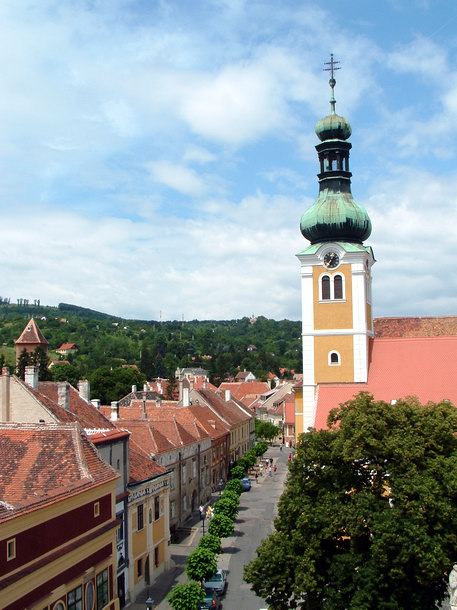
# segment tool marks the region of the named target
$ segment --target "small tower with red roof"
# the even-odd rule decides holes
[[[19,357],[19,356],[24,350],[29,353],[35,352],[36,348],[41,347],[47,355],[49,343],[48,342],[41,332],[34,318],[31,318],[24,329],[19,338],[15,341],[16,355],[16,361]]]

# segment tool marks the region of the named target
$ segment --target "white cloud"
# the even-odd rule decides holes
[[[148,167],[154,180],[171,188],[183,194],[191,196],[200,196],[204,194],[206,188],[203,182],[194,171],[184,166],[175,164],[165,161],[157,161],[149,164]]]

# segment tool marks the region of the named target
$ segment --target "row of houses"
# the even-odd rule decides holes
[[[133,390],[130,395],[108,406],[101,406],[98,400],[91,401],[89,383],[82,379],[76,389],[66,382],[40,382],[37,368],[29,366],[23,381],[4,368],[0,380],[0,587],[2,593],[0,607],[7,610],[40,609],[64,610],[90,608],[117,610],[136,598],[145,587],[154,583],[170,566],[169,543],[174,533],[227,477],[230,465],[253,445],[255,433],[253,413],[228,393],[221,394],[211,385],[197,389],[185,379],[180,385],[180,400],[164,401],[158,392]],[[35,320],[26,327],[27,340],[33,345]]]

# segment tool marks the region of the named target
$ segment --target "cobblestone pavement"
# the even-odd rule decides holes
[[[277,472],[271,476],[260,476],[257,485],[253,479],[251,492],[246,492],[241,495],[240,510],[236,524],[235,533],[232,537],[223,539],[222,552],[218,559],[219,567],[228,570],[228,589],[223,602],[224,610],[258,610],[266,607],[265,603],[250,590],[250,586],[243,581],[243,566],[255,556],[255,551],[260,542],[273,530],[273,521],[277,508],[277,503],[281,494],[287,472],[287,463],[288,449],[280,451],[279,447],[271,447],[264,457],[272,457],[277,466]],[[172,610],[165,598],[169,591],[176,583],[182,583],[187,581],[184,568],[187,557],[198,543],[202,535],[202,526],[197,513],[195,518],[189,521],[189,528],[185,537],[177,544],[172,544],[170,548],[174,567],[160,577],[160,581],[142,592],[137,598],[136,602],[127,606],[128,610],[146,610],[145,600],[150,596],[155,601],[154,610]]]

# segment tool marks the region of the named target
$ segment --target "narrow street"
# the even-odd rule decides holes
[[[228,590],[222,601],[224,610],[258,610],[266,607],[265,602],[254,594],[243,580],[243,568],[255,555],[255,551],[261,541],[272,531],[274,518],[276,514],[278,501],[282,492],[285,478],[287,474],[287,461],[288,451],[285,447],[281,453],[279,447],[273,447],[268,450],[264,457],[272,457],[277,465],[277,472],[271,476],[261,476],[257,485],[252,479],[252,490],[241,495],[240,508],[234,536],[222,540],[222,552],[218,559],[219,567],[228,570]],[[195,547],[202,535],[201,523],[197,522],[190,530],[189,535],[178,544],[171,545],[171,552],[175,567],[162,577],[159,586],[153,586],[142,595],[135,604],[129,604],[128,610],[144,610],[144,603],[149,594],[155,602],[154,610],[172,610],[166,599],[167,592],[178,582],[187,582],[184,567],[187,557]]]

